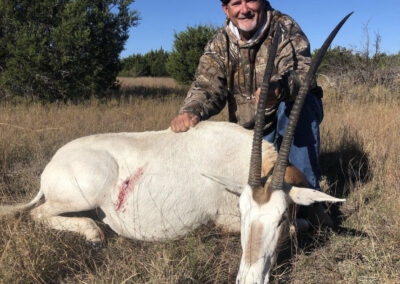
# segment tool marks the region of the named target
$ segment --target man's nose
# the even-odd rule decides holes
[[[249,11],[249,9],[247,5],[247,1],[242,1],[242,3],[240,9],[241,14],[247,14]]]

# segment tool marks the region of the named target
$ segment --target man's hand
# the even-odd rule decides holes
[[[277,99],[279,95],[280,89],[278,84],[276,82],[275,84],[271,84],[271,86],[268,95],[268,99],[266,105],[267,108],[269,108],[273,106],[276,102]],[[255,94],[256,103],[258,104],[259,100],[260,92],[261,92],[261,88],[258,88]]]
[[[171,122],[171,129],[175,132],[183,132],[187,131],[190,127],[194,127],[200,120],[200,117],[194,114],[190,113],[182,113],[174,118]]]

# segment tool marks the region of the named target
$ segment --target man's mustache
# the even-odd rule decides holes
[[[250,19],[254,18],[255,14],[253,13],[248,13],[250,14],[241,15],[237,18],[240,20],[245,19]]]

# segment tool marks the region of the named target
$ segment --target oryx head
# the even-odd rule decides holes
[[[335,198],[321,192],[305,188],[301,188],[289,185],[284,182],[285,171],[288,163],[288,156],[297,122],[305,97],[308,92],[316,71],[325,53],[336,34],[347,19],[351,13],[342,20],[329,36],[314,59],[296,98],[289,120],[286,133],[283,139],[276,164],[271,178],[263,186],[261,182],[261,153],[262,133],[266,103],[266,97],[273,68],[275,56],[282,27],[277,27],[270,50],[257,110],[250,166],[248,185],[245,186],[240,196],[241,228],[241,243],[243,251],[239,271],[237,278],[237,283],[264,283],[268,282],[270,271],[275,261],[278,242],[282,232],[287,223],[287,207],[293,202],[302,205],[309,205],[315,202],[322,201],[336,202],[345,200]]]

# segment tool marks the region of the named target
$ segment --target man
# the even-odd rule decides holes
[[[217,32],[207,45],[204,53],[200,59],[195,82],[193,82],[178,116],[171,121],[171,129],[175,132],[187,131],[190,127],[194,127],[200,120],[205,120],[221,111],[227,102],[229,107],[229,118],[231,122],[236,122],[246,128],[252,128],[254,124],[254,118],[265,68],[268,57],[268,50],[275,32],[277,21],[281,24],[282,32],[275,61],[275,72],[272,78],[265,115],[266,123],[264,130],[264,139],[274,143],[278,150],[286,127],[292,103],[301,83],[311,64],[310,43],[298,25],[292,18],[273,9],[267,0],[221,0],[223,10],[227,17],[225,27]],[[301,114],[289,157],[289,162],[303,172],[312,188],[319,189],[320,170],[319,165],[319,125],[324,117],[321,103],[322,91],[314,82],[311,92],[307,97]]]

